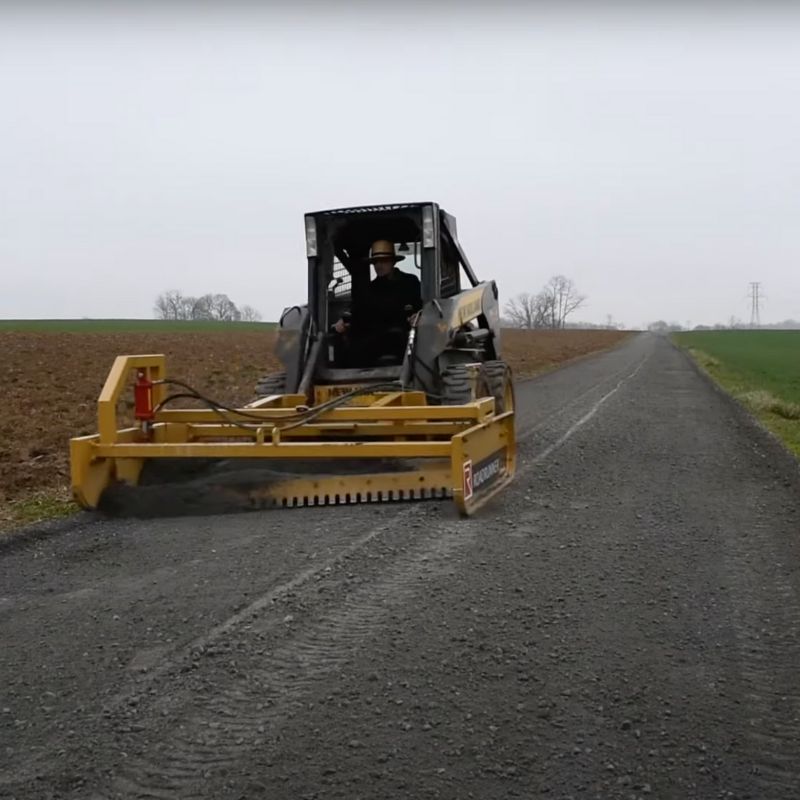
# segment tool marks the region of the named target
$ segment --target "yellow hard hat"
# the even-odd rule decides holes
[[[390,258],[394,259],[395,263],[404,259],[405,257],[396,254],[393,243],[387,240],[378,240],[372,243],[369,260],[373,261],[380,258]]]

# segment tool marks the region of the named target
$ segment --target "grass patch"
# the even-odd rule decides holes
[[[800,404],[788,402],[776,397],[764,390],[757,390],[741,393],[737,397],[750,408],[755,411],[761,413],[770,413],[788,420],[800,420]]]
[[[689,348],[690,353],[697,363],[707,370],[717,369],[721,367],[721,363],[719,361],[703,351],[693,348]]]
[[[796,455],[800,456],[800,331],[712,331],[674,334],[673,338],[715,381],[752,412],[764,425],[782,440]]]
[[[0,508],[0,531],[7,531],[27,525],[46,520],[69,517],[79,512],[79,508],[66,491],[60,490],[47,491],[43,490],[24,497],[12,500]]]
[[[147,333],[207,332],[274,330],[278,324],[271,322],[223,322],[207,320],[189,320],[185,321],[144,319],[29,319],[27,320],[0,320],[0,331],[28,332],[79,333],[130,333],[134,332]]]
[[[791,402],[800,403],[800,331],[761,331],[738,330],[734,331],[709,331],[678,333],[673,338],[683,347],[700,351],[718,362],[727,375],[740,383],[742,390],[764,389],[776,397]]]

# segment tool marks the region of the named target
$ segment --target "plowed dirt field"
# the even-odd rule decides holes
[[[69,482],[68,441],[71,436],[95,433],[96,400],[115,357],[120,354],[165,353],[171,376],[185,381],[220,402],[231,404],[248,402],[258,376],[277,367],[273,354],[275,332],[260,331],[161,333],[114,332],[96,333],[0,331],[4,389],[4,411],[0,419],[0,527],[9,524],[15,516],[10,505],[42,491],[67,499]],[[529,376],[585,354],[613,346],[629,334],[617,331],[513,331],[504,332],[504,352],[517,377]]]

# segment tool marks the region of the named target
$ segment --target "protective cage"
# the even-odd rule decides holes
[[[468,517],[512,480],[516,464],[513,410],[497,414],[493,397],[483,397],[461,405],[430,405],[424,392],[366,389],[358,395],[309,408],[305,394],[268,395],[238,409],[220,407],[204,409],[160,407],[166,396],[166,364],[164,355],[117,356],[98,400],[98,434],[73,438],[70,442],[72,491],[77,502],[86,509],[102,508],[104,495],[118,487],[136,487],[147,465],[192,461],[226,465],[225,469],[209,472],[195,488],[195,495],[224,497],[232,508],[294,507],[354,503],[453,498],[460,514]],[[119,428],[118,404],[134,378],[136,425]],[[161,487],[161,498],[169,498],[169,487]],[[137,488],[132,495],[135,514]],[[238,478],[236,467],[244,469]]]

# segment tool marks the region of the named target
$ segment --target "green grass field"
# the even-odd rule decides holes
[[[111,332],[120,333],[138,332],[145,333],[165,333],[252,330],[272,329],[276,327],[276,323],[255,322],[184,321],[146,319],[30,319],[26,320],[0,320],[0,331],[99,333]]]
[[[755,413],[767,427],[783,439],[794,452],[800,455],[800,331],[776,331],[708,331],[679,333],[674,335],[675,343],[689,351],[698,363],[722,386]]]

